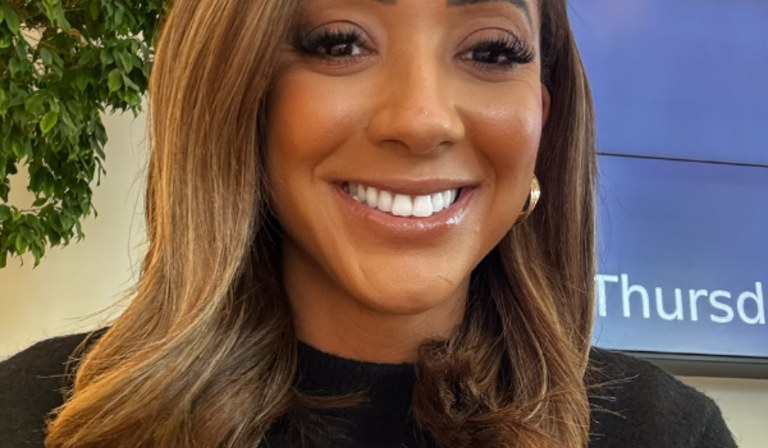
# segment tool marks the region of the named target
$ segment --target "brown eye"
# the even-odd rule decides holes
[[[298,37],[295,47],[304,53],[310,56],[324,58],[343,58],[359,56],[368,52],[361,34],[354,30],[344,31],[335,31],[327,29],[320,32]]]
[[[496,41],[497,42],[487,42],[479,45],[471,50],[471,57],[473,61],[490,64],[504,65],[508,65],[516,63],[526,63],[531,61],[526,55],[521,55],[515,48],[511,47],[505,43]]]
[[[502,69],[532,62],[535,58],[534,52],[528,48],[518,39],[510,35],[504,35],[485,40],[475,45],[460,55],[460,58],[493,69]]]

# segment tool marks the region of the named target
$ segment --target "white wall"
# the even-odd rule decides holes
[[[107,161],[107,175],[95,190],[94,203],[99,212],[98,218],[89,218],[84,225],[85,240],[63,249],[50,250],[39,267],[33,269],[31,256],[21,268],[16,261],[10,260],[7,268],[0,270],[0,360],[34,342],[55,335],[85,331],[101,326],[99,317],[82,320],[83,316],[105,309],[117,302],[124,290],[134,282],[145,243],[142,215],[143,168],[146,160],[145,123],[143,115],[134,120],[131,114],[121,116],[105,116],[105,123],[110,140],[106,147]],[[741,380],[710,378],[680,378],[715,399],[722,409],[725,419],[742,448],[765,448],[768,444],[768,380]],[[15,179],[10,203],[24,205],[31,203],[28,195],[23,193],[25,179]],[[112,310],[112,315],[120,311],[119,307]]]
[[[766,448],[768,444],[768,395],[768,380],[713,378],[679,377],[682,381],[705,393],[716,401],[721,409],[725,420],[741,448]]]
[[[93,202],[98,214],[98,218],[90,217],[82,224],[86,238],[77,244],[75,239],[68,247],[49,249],[38,267],[33,268],[34,258],[27,254],[21,267],[18,258],[9,258],[7,267],[0,270],[0,359],[34,342],[55,335],[89,330],[99,325],[99,315],[83,320],[88,315],[105,309],[119,300],[123,291],[135,282],[145,242],[143,211],[144,168],[146,157],[145,116],[141,115],[135,119],[131,113],[121,115],[107,115],[103,117],[109,140],[105,148],[107,175],[102,177],[101,185],[94,188]],[[26,170],[11,178],[9,203],[18,207],[28,207],[35,198],[26,190]]]

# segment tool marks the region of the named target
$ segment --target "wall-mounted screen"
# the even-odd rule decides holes
[[[598,345],[629,350],[758,357],[768,357],[768,332],[766,302],[768,292],[768,168],[601,156],[600,165],[602,183],[598,224],[599,234],[597,290],[597,319],[594,336]]]
[[[600,180],[598,231],[598,265],[596,311],[593,344],[607,348],[680,356],[709,356],[718,361],[768,362],[768,138],[768,2],[757,0],[698,0],[692,3],[678,0],[569,0],[570,17],[594,95],[597,120]]]
[[[768,3],[762,0],[622,0],[570,0],[570,18],[593,90],[598,115],[600,151],[608,153],[768,165]]]

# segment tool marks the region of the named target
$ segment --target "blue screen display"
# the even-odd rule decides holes
[[[768,357],[768,330],[765,299],[768,291],[768,168],[601,156],[598,228],[599,233],[596,320],[593,339],[596,345],[608,348],[663,352]]]
[[[768,2],[756,0],[697,0],[693,2],[663,0],[570,0],[571,21],[593,91],[597,119],[600,180],[598,204],[598,273],[596,280],[596,319],[592,343],[606,348],[658,352],[768,358],[768,332],[766,298],[768,291],[768,24]]]
[[[701,160],[722,161],[768,165],[768,3],[761,0],[699,0],[691,1],[669,0],[571,0],[569,15],[592,87],[598,115],[600,148],[602,152]]]

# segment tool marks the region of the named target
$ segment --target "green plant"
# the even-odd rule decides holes
[[[76,236],[78,241],[84,237],[80,223],[93,211],[91,183],[100,183],[105,155],[103,149],[108,139],[99,114],[109,108],[113,111],[132,111],[135,116],[141,111],[141,96],[146,91],[158,22],[167,5],[167,0],[0,0],[0,127],[2,134],[0,148],[0,269],[6,265],[8,255],[21,257],[27,251],[33,255],[37,266],[47,247],[66,245]],[[8,205],[9,179],[21,165],[26,165],[29,173],[27,189],[35,195],[35,202],[27,210]]]

